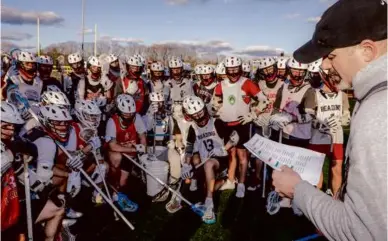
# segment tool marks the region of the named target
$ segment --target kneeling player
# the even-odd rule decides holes
[[[215,223],[215,219],[213,199],[213,194],[214,190],[216,173],[226,170],[228,166],[228,155],[227,150],[234,146],[238,141],[238,136],[236,132],[233,132],[229,139],[227,144],[224,147],[224,130],[225,126],[223,122],[210,116],[204,103],[200,97],[192,96],[184,107],[187,114],[193,121],[193,125],[190,127],[187,138],[186,155],[185,162],[182,167],[182,178],[190,178],[192,175],[192,167],[190,163],[193,155],[194,143],[198,142],[198,148],[201,159],[206,162],[204,165],[206,179],[207,195],[205,202],[206,211],[202,218],[205,223],[210,224]]]

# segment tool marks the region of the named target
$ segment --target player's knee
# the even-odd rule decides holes
[[[115,152],[109,152],[108,155],[109,160],[111,165],[111,167],[116,168],[116,169],[119,168],[121,161],[122,157],[121,153]]]

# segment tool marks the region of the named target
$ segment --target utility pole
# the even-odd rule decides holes
[[[94,33],[94,56],[97,56],[97,24],[95,24]]]
[[[86,1],[82,0],[82,34],[81,32],[82,38],[81,49],[82,53],[81,54],[84,59],[84,36],[85,28],[84,23],[85,25],[84,19],[85,3],[85,2]]]
[[[37,19],[37,55],[40,56],[40,20],[38,16]]]

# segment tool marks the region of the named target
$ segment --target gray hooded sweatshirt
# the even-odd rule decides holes
[[[344,201],[335,200],[303,180],[295,187],[294,202],[324,235],[330,240],[351,240],[368,241],[372,240],[381,241],[387,240],[387,89],[373,94],[365,99],[359,107],[351,121],[351,137],[348,143],[347,154],[349,158],[349,170]],[[354,94],[357,99],[362,99],[372,87],[387,80],[387,54],[372,62],[366,67],[357,73],[353,81]]]

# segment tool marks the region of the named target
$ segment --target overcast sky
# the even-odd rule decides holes
[[[250,55],[275,54],[283,50],[288,54],[310,39],[316,23],[321,15],[335,0],[141,0],[85,0],[85,30],[88,34],[84,37],[86,41],[93,41],[94,37],[92,31],[97,23],[99,38],[107,39],[111,38],[125,42],[134,42],[148,45],[156,43],[181,42],[191,45],[211,45],[218,51],[225,53],[232,52]],[[36,17],[40,16],[41,21],[40,38],[43,47],[53,43],[69,41],[81,41],[81,0],[68,0],[64,1],[50,0],[27,1],[23,0],[3,0],[1,8],[2,34],[2,43],[11,42],[23,47],[36,47]]]

